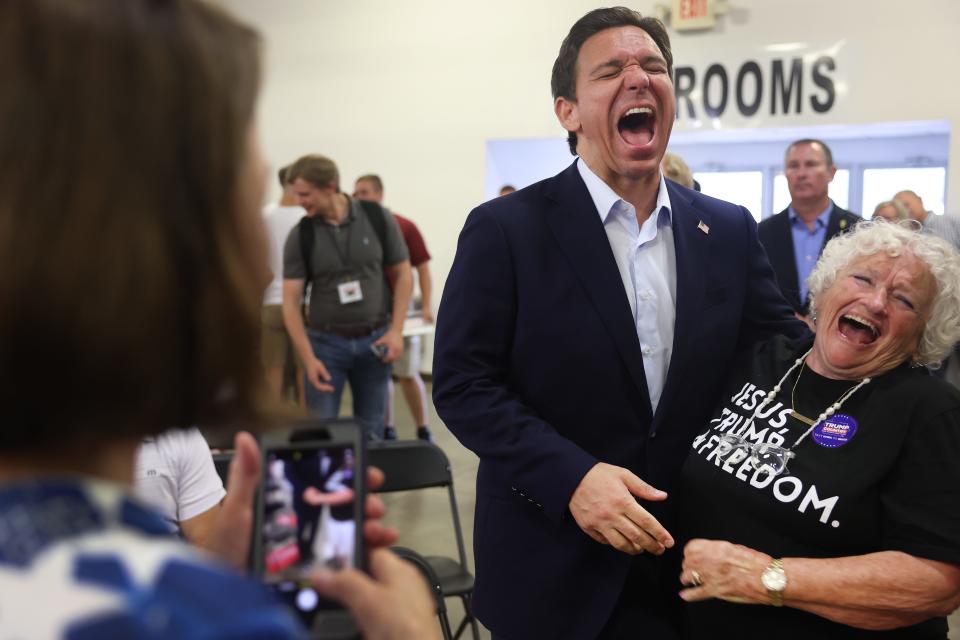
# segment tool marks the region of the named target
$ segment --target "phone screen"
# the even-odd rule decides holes
[[[264,442],[264,477],[258,522],[257,563],[261,579],[298,613],[309,629],[317,612],[341,608],[337,604],[323,600],[310,586],[307,576],[316,568],[338,570],[349,567],[361,567],[363,473],[360,446],[355,442],[337,442],[335,437],[333,442],[297,442],[279,445]]]

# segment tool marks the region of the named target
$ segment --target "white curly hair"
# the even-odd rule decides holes
[[[893,257],[909,253],[925,264],[936,282],[932,309],[923,331],[913,363],[936,366],[945,359],[960,340],[960,253],[946,241],[927,233],[920,232],[920,226],[914,221],[888,222],[884,220],[859,222],[850,232],[835,237],[827,244],[807,281],[811,297],[811,309],[815,317],[817,310],[817,301],[835,282],[838,272],[858,258],[883,252]]]

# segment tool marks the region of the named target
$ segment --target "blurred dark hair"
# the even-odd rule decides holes
[[[339,193],[339,172],[335,163],[328,157],[317,154],[309,154],[301,157],[290,166],[287,173],[287,180],[292,183],[298,179],[302,179],[321,189],[333,186]]]
[[[256,351],[260,298],[249,253],[250,227],[239,224],[242,204],[240,177],[248,157],[249,136],[260,75],[259,38],[255,32],[217,8],[194,0],[4,0],[0,5],[0,167],[0,255],[4,256],[0,277],[0,451],[44,449],[138,437],[175,426],[222,424],[232,418],[257,416],[261,376]]]
[[[287,175],[289,171],[291,165],[287,165],[280,168],[277,173],[278,180],[281,188],[285,188],[289,183],[287,179]]]
[[[592,10],[576,21],[563,41],[552,69],[551,84],[553,98],[563,97],[576,103],[576,65],[581,47],[592,36],[607,29],[628,26],[638,27],[647,33],[658,47],[667,64],[669,75],[673,77],[673,59],[668,32],[662,22],[652,17],[643,17],[640,13],[625,7],[620,6]],[[568,143],[572,154],[576,156],[577,137],[574,132],[568,132]]]

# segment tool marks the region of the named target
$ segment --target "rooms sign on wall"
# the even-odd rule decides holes
[[[710,124],[715,128],[724,123],[739,126],[794,124],[798,116],[812,116],[830,114],[837,106],[846,88],[841,75],[841,61],[838,56],[843,43],[814,50],[800,43],[768,46],[762,56],[751,56],[736,62],[713,62],[686,64],[678,60],[674,70],[674,84],[678,122],[696,128]],[[787,49],[782,54],[778,48]]]

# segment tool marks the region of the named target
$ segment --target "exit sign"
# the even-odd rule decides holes
[[[715,9],[713,0],[673,0],[673,7],[671,19],[671,25],[673,29],[679,31],[705,29],[713,28],[716,24]]]

